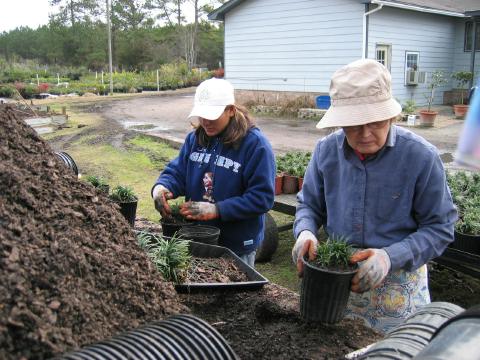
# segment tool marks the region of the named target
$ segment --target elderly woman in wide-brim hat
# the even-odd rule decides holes
[[[344,235],[349,243],[362,249],[354,254],[351,261],[359,264],[359,269],[352,282],[347,316],[361,319],[377,330],[386,331],[430,301],[426,263],[433,258],[439,256],[453,240],[454,226],[457,216],[447,184],[443,165],[435,147],[419,136],[393,123],[401,112],[401,107],[391,94],[391,75],[383,65],[373,60],[363,59],[349,64],[334,73],[330,86],[331,106],[318,124],[317,128],[341,128],[318,142],[304,178],[304,186],[299,194],[294,229],[296,242],[291,254],[301,276],[303,269],[302,257],[307,255],[312,259],[316,256],[317,239],[316,234],[321,226],[328,235]]]

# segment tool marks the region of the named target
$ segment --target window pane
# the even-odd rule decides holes
[[[471,22],[466,22],[465,25],[465,38],[464,51],[471,51],[472,47],[472,43],[473,27],[472,29],[473,23]]]

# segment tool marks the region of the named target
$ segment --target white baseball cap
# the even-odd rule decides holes
[[[225,110],[225,107],[229,105],[234,105],[235,101],[234,96],[234,89],[231,83],[224,79],[212,78],[202,82],[197,88],[196,90],[193,109],[188,117],[200,117],[209,120],[217,120]]]

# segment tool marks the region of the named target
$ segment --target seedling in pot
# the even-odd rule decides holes
[[[116,202],[121,203],[127,203],[134,202],[138,200],[138,198],[131,187],[127,186],[118,185],[113,189],[111,194],[110,195],[110,199]]]
[[[178,283],[184,278],[186,274],[185,272],[188,268],[190,264],[191,258],[189,251],[188,241],[180,239],[174,236],[171,238],[167,238],[148,233],[142,232],[137,235],[137,240],[140,247],[147,252],[147,254],[157,269],[167,281]]]
[[[104,178],[98,176],[92,175],[90,175],[86,177],[86,181],[93,185],[94,187],[99,189],[99,190],[104,192],[108,194],[108,192],[109,186]]]
[[[356,267],[349,264],[349,260],[353,253],[353,247],[347,243],[347,238],[342,236],[338,236],[332,235],[325,242],[319,243],[317,250],[317,257],[309,263],[317,267],[330,270],[343,271],[350,271]]]

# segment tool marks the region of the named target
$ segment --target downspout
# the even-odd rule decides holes
[[[383,4],[378,4],[378,6],[374,9],[370,11],[364,13],[363,20],[363,31],[362,52],[362,57],[363,59],[367,58],[368,52],[368,48],[367,50],[368,45],[368,41],[367,24],[368,18],[366,17],[382,9],[383,8]],[[365,5],[368,6],[368,5],[369,4]]]
[[[473,42],[472,46],[471,63],[470,67],[471,69],[471,73],[475,75],[475,58],[477,35],[477,22],[478,18],[477,17],[473,17]],[[471,89],[474,85],[474,76],[472,76],[472,78],[469,83],[469,88]]]

